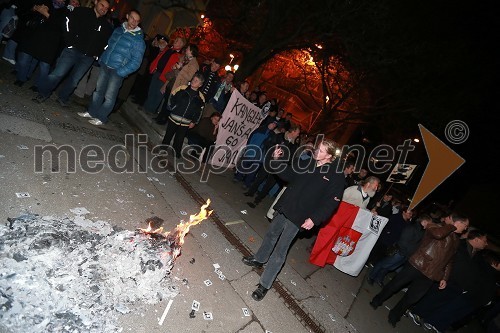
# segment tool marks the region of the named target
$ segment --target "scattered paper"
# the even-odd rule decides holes
[[[21,150],[28,150],[29,148],[25,145],[18,145],[17,147]]]
[[[219,279],[223,281],[224,279],[225,281],[225,275],[221,274],[217,275],[219,276]]]
[[[206,286],[211,286],[212,284],[213,283],[209,280],[205,280],[204,283]]]
[[[180,214],[183,215],[187,215],[187,212],[183,211],[180,211]]]
[[[148,192],[147,197],[150,198],[154,198],[154,195],[153,194],[149,194]]]
[[[225,251],[225,252],[229,254],[230,253],[230,249],[226,248]]]
[[[242,309],[244,316],[249,317],[247,316],[251,316],[250,312],[249,312],[248,308],[242,308]]]
[[[292,280],[290,281],[292,285],[296,286],[296,282],[295,282]]]
[[[220,268],[220,265],[218,263],[214,263],[216,264],[213,264],[214,268],[216,269]]]
[[[195,300],[193,300],[191,309],[197,311],[199,310],[200,306],[200,302],[199,302]]]
[[[206,233],[202,233],[201,235],[204,239],[205,238],[208,236]]]
[[[334,322],[337,321],[333,318],[335,317],[331,314],[329,314],[330,319]]]
[[[146,193],[146,190],[141,188],[138,189],[138,190],[143,193]]]
[[[211,312],[204,312],[203,315],[204,319],[207,320],[213,320],[213,316]]]
[[[27,192],[18,192],[20,193],[16,193],[16,196],[19,198],[23,198],[30,197],[30,194]]]
[[[247,210],[242,210],[241,213],[245,215],[247,214]]]

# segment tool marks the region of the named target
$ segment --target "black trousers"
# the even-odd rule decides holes
[[[424,296],[434,283],[434,281],[428,278],[410,264],[408,262],[400,273],[399,273],[384,287],[380,293],[376,295],[372,301],[375,305],[380,306],[384,302],[406,286],[408,286],[408,289],[402,299],[389,311],[389,320],[394,323],[399,321],[408,308],[419,301]]]
[[[264,167],[261,167],[258,172],[253,182],[248,191],[252,196],[256,193],[261,183],[265,182],[261,191],[257,193],[255,200],[256,202],[260,202],[269,192],[273,188],[277,181],[274,175],[270,174],[266,171]]]
[[[169,119],[167,124],[166,132],[161,144],[169,145],[174,137],[173,147],[177,157],[181,157],[181,153],[183,142],[189,128],[188,126],[181,126],[176,124]]]
[[[162,122],[166,122],[171,111],[169,104],[170,95],[175,79],[171,79],[167,85],[166,90],[164,94],[163,102],[161,110],[156,118],[157,121]]]

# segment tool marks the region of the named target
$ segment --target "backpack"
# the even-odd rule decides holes
[[[7,24],[3,29],[1,33],[2,33],[3,37],[7,38],[11,38],[15,31],[17,27],[18,21],[18,19],[17,15],[13,15]]]

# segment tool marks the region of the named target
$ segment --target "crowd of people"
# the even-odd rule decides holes
[[[439,333],[461,325],[479,314],[486,322],[497,314],[500,306],[497,283],[500,260],[498,254],[488,249],[488,235],[470,225],[468,218],[457,212],[433,209],[410,210],[401,198],[378,178],[363,167],[356,172],[354,160],[338,157],[336,142],[325,139],[316,142],[295,123],[292,114],[286,112],[275,98],[268,98],[267,93],[256,86],[252,91],[249,81],[234,82],[234,72],[227,71],[220,75],[222,62],[219,58],[200,62],[198,46],[178,36],[169,44],[169,38],[160,34],[148,41],[140,26],[141,14],[135,9],[129,11],[122,22],[114,22],[107,16],[111,3],[107,0],[96,0],[92,8],[80,7],[79,0],[32,0],[10,2],[1,13],[0,29],[8,39],[2,58],[13,66],[16,74],[15,85],[21,87],[33,77],[34,102],[43,103],[57,90],[57,102],[64,107],[69,105],[70,96],[82,86],[83,95],[92,95],[86,111],[77,114],[97,127],[106,124],[116,105],[124,80],[131,75],[136,75],[130,94],[143,111],[155,117],[155,123],[166,127],[162,144],[171,145],[176,156],[180,158],[185,138],[193,148],[189,156],[207,162],[211,146],[216,142],[219,124],[230,97],[235,89],[267,115],[251,133],[237,160],[233,180],[244,188],[244,195],[252,199],[248,204],[253,209],[267,196],[276,197],[271,225],[255,255],[243,258],[244,264],[258,268],[265,267],[257,288],[251,295],[257,302],[263,299],[284,265],[289,248],[300,230],[319,229],[332,215],[341,201],[369,210],[374,214],[386,217],[388,221],[370,254],[368,261],[372,266],[367,278],[368,283],[382,288],[369,304],[375,309],[405,287],[405,295],[389,313],[388,321],[394,327],[404,314],[425,328]],[[11,24],[14,15],[17,19],[15,32]]]

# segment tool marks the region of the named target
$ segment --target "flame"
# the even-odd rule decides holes
[[[190,215],[189,222],[182,222],[177,225],[173,232],[168,231],[163,233],[163,226],[156,229],[153,229],[151,221],[146,229],[139,228],[140,231],[147,234],[162,234],[163,237],[171,239],[174,244],[181,246],[184,244],[184,239],[185,235],[189,232],[191,226],[201,223],[204,220],[209,216],[210,216],[213,210],[207,210],[207,209],[211,202],[210,199],[207,199],[206,203],[202,206],[199,213],[195,215]]]
[[[199,213],[195,215],[190,215],[189,222],[185,223],[181,223],[177,225],[174,231],[174,235],[176,235],[175,242],[180,245],[184,245],[184,236],[188,233],[191,226],[199,224],[209,216],[210,216],[213,211],[206,210],[210,204],[210,199],[207,199],[206,203],[202,206]]]

